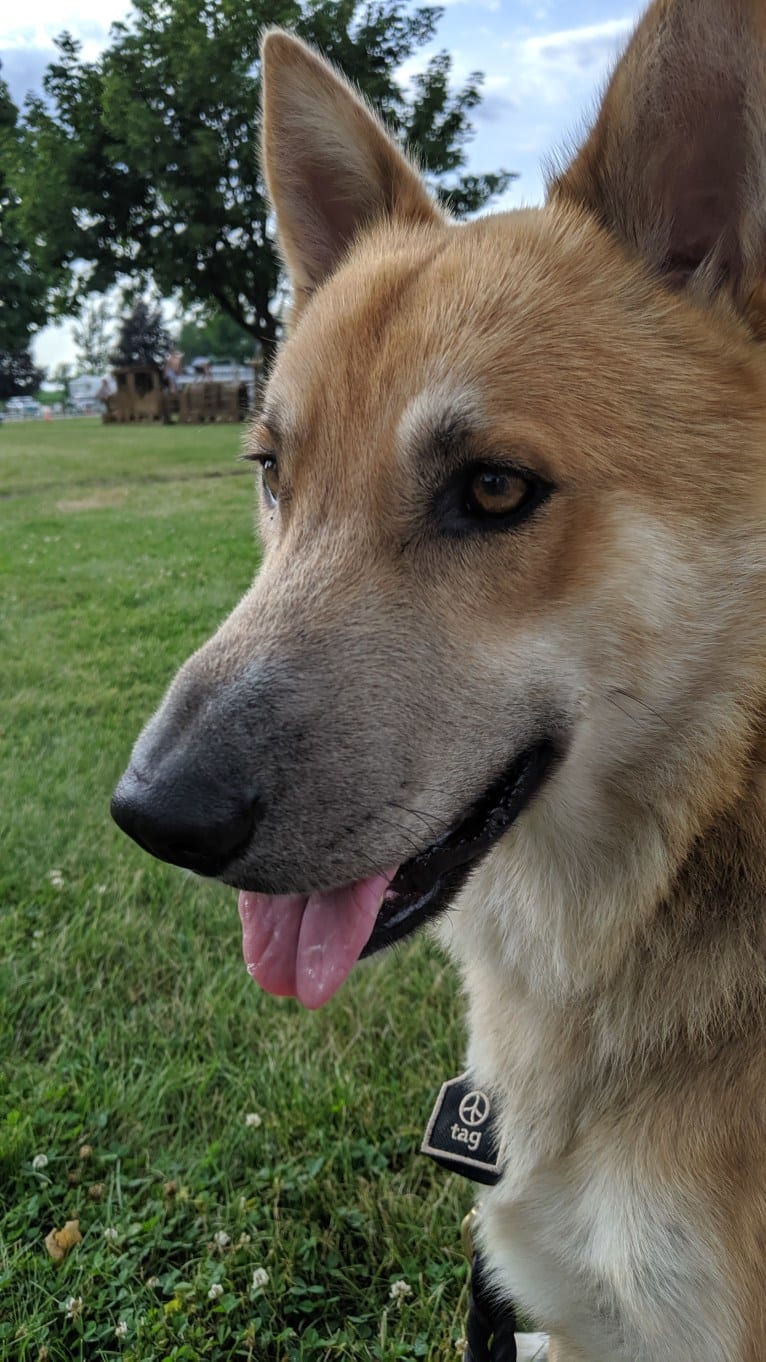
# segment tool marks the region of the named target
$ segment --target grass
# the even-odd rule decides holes
[[[109,428],[84,420],[0,426],[0,789],[0,897],[3,919],[0,995],[0,1358],[12,1362],[121,1358],[129,1362],[192,1359],[296,1360],[454,1358],[465,1304],[465,1273],[457,1228],[471,1197],[466,1184],[438,1171],[417,1152],[434,1093],[461,1061],[463,1040],[454,977],[424,941],[357,970],[332,1004],[315,1015],[260,994],[243,970],[233,893],[152,861],[118,833],[108,817],[108,798],[138,731],[179,662],[207,636],[245,588],[258,562],[252,535],[252,473],[235,462],[240,432],[235,427]],[[76,1218],[83,1238],[57,1267],[45,1248],[46,1235]],[[396,1304],[388,1296],[394,1280],[405,1280],[413,1293]]]

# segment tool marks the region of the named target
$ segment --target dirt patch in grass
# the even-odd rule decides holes
[[[67,513],[95,510],[119,506],[124,502],[127,495],[127,488],[106,488],[81,498],[61,500],[57,503],[57,510]]]

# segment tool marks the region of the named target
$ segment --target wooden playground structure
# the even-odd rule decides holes
[[[116,367],[113,372],[117,390],[104,398],[103,423],[155,423],[170,424],[175,420],[186,425],[211,422],[236,423],[246,419],[250,404],[247,384],[243,381],[223,382],[210,377],[196,378],[174,390],[165,382],[159,369],[148,365]]]
[[[180,422],[190,424],[206,422],[239,422],[247,417],[249,406],[247,383],[241,382],[226,383],[212,379],[194,380],[179,390],[177,397]]]

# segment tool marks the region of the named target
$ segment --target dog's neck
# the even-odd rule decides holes
[[[463,973],[470,1009],[471,1061],[487,1082],[501,1082],[532,1115],[536,1088],[551,1093],[550,1067],[568,1075],[563,1096],[571,1115],[553,1123],[560,1132],[573,1120],[581,1086],[589,1104],[641,1075],[677,1064],[679,1075],[690,1065],[708,1064],[745,1034],[763,1036],[766,1023],[766,745],[759,739],[743,760],[735,796],[673,861],[673,844],[680,835],[667,818],[642,807],[619,807],[613,798],[599,825],[599,845],[575,846],[576,828],[563,836],[549,809],[538,807],[481,869],[441,934]],[[634,823],[626,838],[625,819]]]

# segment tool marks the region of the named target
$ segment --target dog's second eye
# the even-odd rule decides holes
[[[529,482],[524,478],[511,472],[494,469],[483,469],[473,474],[468,489],[468,510],[474,514],[485,515],[507,515],[519,509],[528,497],[530,490]]]
[[[267,503],[271,506],[276,506],[279,494],[279,473],[276,459],[272,457],[266,457],[261,460],[263,490]]]

